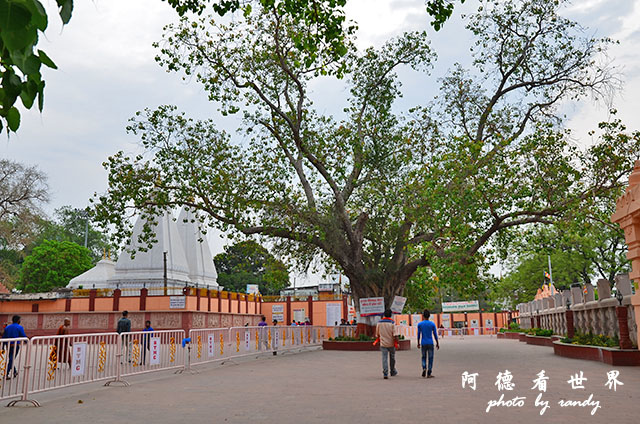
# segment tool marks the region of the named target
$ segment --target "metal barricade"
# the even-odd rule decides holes
[[[121,372],[118,377],[139,374],[161,370],[173,369],[178,368],[185,369],[185,348],[182,347],[182,342],[185,337],[185,330],[167,330],[157,331],[153,331],[143,331],[123,333],[120,339],[121,345],[120,358]]]
[[[30,341],[28,359],[31,370],[26,387],[27,395],[53,389],[91,382],[114,378],[118,377],[119,337],[118,333],[97,333],[95,334],[87,334],[33,337]]]
[[[190,365],[218,361],[229,357],[231,353],[231,348],[229,334],[229,328],[211,328],[209,329],[193,329],[189,331],[189,337],[191,341],[190,361]]]
[[[14,403],[26,399],[25,385],[28,379],[28,375],[29,367],[25,365],[28,364],[29,342],[28,338],[12,338],[10,339],[0,339],[0,399],[12,398],[21,396],[20,400],[11,402]]]

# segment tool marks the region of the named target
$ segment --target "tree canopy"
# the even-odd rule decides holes
[[[228,291],[245,292],[247,284],[257,284],[262,295],[278,295],[280,291],[289,286],[289,273],[283,262],[277,259],[262,246],[255,241],[247,240],[226,247],[224,252],[215,256],[214,261],[218,274],[218,283]]]
[[[555,114],[558,102],[610,94],[617,80],[609,64],[598,61],[610,41],[590,38],[582,27],[557,13],[565,1],[522,0],[507,2],[483,1],[466,26],[474,34],[473,71],[457,65],[442,79],[440,95],[433,102],[400,112],[393,105],[402,92],[397,70],[405,66],[426,72],[435,58],[424,32],[411,32],[390,40],[378,49],[355,50],[350,36],[345,37],[346,54],[337,58],[328,46],[320,45],[317,55],[299,56],[297,41],[312,29],[307,22],[280,13],[276,6],[262,5],[224,25],[210,18],[184,19],[177,25],[169,25],[157,59],[163,67],[200,82],[222,115],[242,113],[244,141],[217,129],[214,120],[193,121],[171,105],[137,113],[127,129],[140,137],[145,154],[130,158],[120,151],[105,163],[109,176],[109,190],[97,197],[93,213],[106,226],[113,225],[120,243],[131,234],[131,212],[150,218],[166,208],[184,204],[196,212],[203,223],[240,233],[271,238],[277,250],[305,264],[317,257],[341,268],[350,281],[355,299],[382,295],[388,302],[403,291],[408,280],[420,267],[429,267],[442,282],[460,291],[473,284],[489,256],[508,243],[510,230],[524,224],[565,221],[622,186],[640,150],[640,133],[628,133],[619,121],[601,125],[593,147],[578,150]],[[327,73],[347,76],[349,90],[344,116],[333,117],[314,110],[308,86]]]
[[[72,242],[66,241],[61,242],[49,240],[45,240],[39,246],[35,247],[30,255],[26,257],[20,271],[20,287],[26,292],[46,292],[58,288],[65,287],[71,279],[90,269],[93,265],[89,250]]]

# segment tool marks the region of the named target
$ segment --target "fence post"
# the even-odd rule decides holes
[[[121,379],[122,367],[122,347],[123,339],[122,334],[119,334],[117,338],[116,350],[116,379],[108,381],[103,386],[109,386],[113,383],[121,383],[125,386],[131,386],[127,381]]]
[[[37,400],[33,399],[28,399],[28,389],[29,375],[29,371],[31,367],[31,344],[28,339],[25,344],[26,344],[26,360],[25,364],[23,368],[24,370],[22,395],[21,399],[11,401],[7,405],[7,407],[11,407],[21,402],[27,402],[31,403],[35,407],[39,407],[41,406]],[[14,360],[15,360],[17,355],[14,355]]]

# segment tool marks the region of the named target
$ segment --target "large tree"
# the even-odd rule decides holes
[[[336,57],[322,45],[317,55],[301,55],[295,42],[311,30],[304,21],[293,20],[273,7],[255,8],[227,25],[208,19],[185,20],[169,27],[157,61],[169,71],[179,71],[201,82],[222,116],[242,111],[245,139],[236,140],[215,128],[214,120],[194,121],[170,106],[138,113],[128,129],[139,136],[147,154],[129,158],[121,151],[106,161],[111,186],[97,200],[94,212],[105,225],[113,224],[120,243],[131,234],[131,211],[151,220],[167,207],[186,204],[206,224],[273,239],[277,248],[304,262],[319,256],[340,267],[349,279],[355,298],[382,296],[388,301],[402,292],[408,279],[421,267],[430,267],[441,280],[464,288],[487,256],[486,243],[509,228],[532,222],[550,223],[561,219],[622,184],[638,151],[640,136],[625,134],[618,124],[602,128],[604,134],[592,148],[582,151],[573,146],[567,133],[558,128],[554,113],[557,102],[608,93],[614,79],[607,65],[597,62],[608,41],[588,38],[581,27],[557,14],[562,1],[522,0],[510,2],[485,2],[467,24],[476,37],[473,72],[457,66],[442,80],[442,94],[429,105],[398,113],[393,104],[401,90],[396,71],[402,66],[426,70],[434,59],[425,32],[412,32],[390,40],[382,47],[358,52],[347,38],[348,55]],[[309,94],[309,85],[331,72],[348,75],[350,91],[343,117],[324,116],[314,109]]]

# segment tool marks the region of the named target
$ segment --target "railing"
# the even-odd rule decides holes
[[[144,331],[119,334],[113,333],[82,334],[11,339],[0,339],[0,399],[21,398],[9,402],[8,407],[21,402],[29,402],[36,406],[40,404],[31,395],[45,391],[81,384],[106,380],[106,386],[115,383],[128,384],[122,377],[167,369],[189,370],[192,364],[204,363],[228,358],[316,346],[333,335],[347,335],[355,331],[353,327],[320,327],[316,326],[276,327],[240,327],[191,330],[187,340],[183,330]]]
[[[29,352],[29,340],[26,338],[14,338],[10,339],[0,339],[0,399],[10,398],[22,395],[28,378],[28,355],[24,353],[20,354],[22,352]],[[24,370],[24,372],[18,372],[18,370]]]
[[[459,328],[437,328],[438,337],[457,336],[463,337],[464,336],[487,335],[494,336],[499,332],[499,328],[495,327],[463,327]],[[417,326],[398,325],[396,329],[396,335],[401,335],[407,338],[417,338]]]

